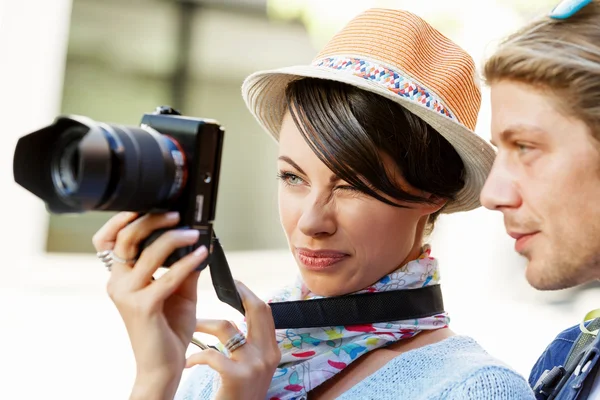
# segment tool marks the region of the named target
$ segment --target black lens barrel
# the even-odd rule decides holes
[[[112,163],[118,163],[119,175],[113,174],[112,179],[118,181],[113,192],[109,193],[104,203],[97,207],[103,210],[116,210],[145,211],[168,201],[171,189],[175,182],[176,167],[172,154],[168,150],[169,140],[166,136],[144,129],[112,125],[105,131],[117,139],[112,143],[119,143],[120,147],[112,150],[116,156]]]
[[[80,119],[60,117],[52,125],[21,138],[18,142],[13,163],[15,181],[25,188],[46,201],[49,211],[57,213],[97,210],[119,211],[124,210],[144,212],[153,209],[168,208],[169,202],[181,192],[186,183],[182,177],[187,176],[184,152],[175,140],[148,127],[136,127],[99,123],[86,118]]]

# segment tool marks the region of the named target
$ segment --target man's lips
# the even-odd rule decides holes
[[[515,251],[519,252],[520,254],[524,250],[528,242],[540,232],[538,231],[535,231],[526,233],[516,232],[508,232],[509,236],[516,240],[515,245]]]
[[[297,248],[296,251],[299,261],[308,269],[315,270],[324,270],[349,257],[349,254],[335,250],[325,249],[319,249]]]

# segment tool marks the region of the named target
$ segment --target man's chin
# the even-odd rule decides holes
[[[571,277],[564,274],[569,272],[569,270],[550,263],[536,262],[536,260],[529,259],[525,272],[525,276],[529,284],[534,288],[541,291],[552,291],[566,289],[576,286],[582,283]]]

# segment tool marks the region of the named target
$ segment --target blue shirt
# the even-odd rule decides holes
[[[576,325],[561,332],[547,348],[542,354],[534,366],[531,372],[528,380],[531,387],[535,385],[539,378],[546,370],[550,370],[556,366],[565,366],[566,360],[572,348],[579,336],[581,332],[579,325]],[[589,383],[586,379],[594,380],[598,366],[598,360],[600,357],[600,335],[594,342],[586,359],[586,363],[590,361],[589,366],[577,376],[573,375],[571,376],[556,400],[575,400],[584,399],[580,395],[585,383]]]
[[[500,361],[492,357],[471,338],[464,336],[453,336],[445,340],[400,354],[381,368],[340,396],[340,400],[368,399],[387,400],[407,399],[414,400],[521,400],[534,399],[534,395],[525,379]],[[213,398],[218,388],[218,375],[207,366],[196,366],[187,381],[180,388],[175,398],[179,400],[207,400]]]

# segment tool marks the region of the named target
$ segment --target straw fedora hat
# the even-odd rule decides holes
[[[331,80],[346,83],[383,96],[398,103],[427,123],[443,136],[456,150],[465,165],[465,186],[457,195],[455,200],[448,203],[442,212],[447,213],[471,210],[480,206],[479,194],[493,163],[495,153],[492,147],[474,132],[481,99],[481,95],[475,79],[476,74],[473,60],[466,52],[419,17],[406,11],[386,9],[370,9],[357,16],[332,38],[311,64],[257,72],[247,77],[242,86],[242,93],[248,107],[263,128],[277,141],[286,107],[285,89],[291,81],[307,77]]]

